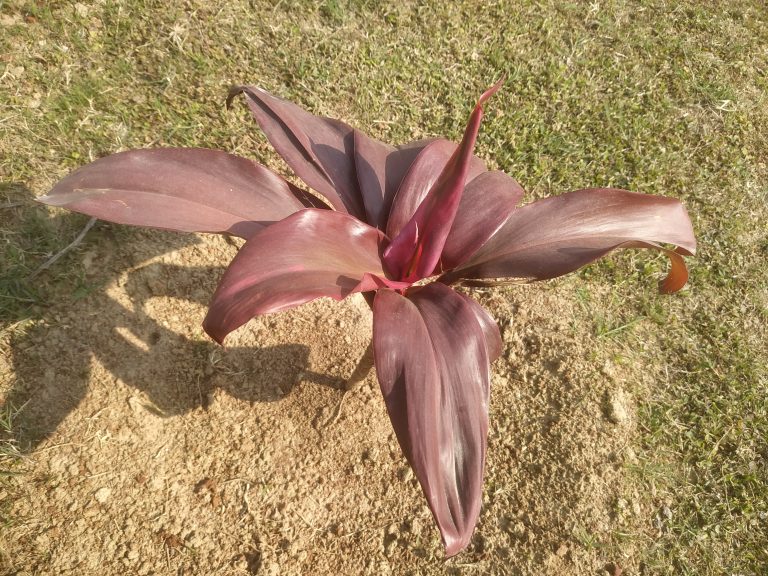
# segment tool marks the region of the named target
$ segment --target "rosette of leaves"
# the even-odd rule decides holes
[[[340,121],[312,114],[255,86],[233,87],[227,103],[241,93],[270,143],[311,191],[302,190],[266,168],[247,159],[216,150],[177,148],[130,150],[99,159],[64,178],[40,201],[118,223],[182,231],[232,234],[247,240],[221,278],[203,325],[217,343],[255,316],[285,310],[322,296],[339,300],[361,291],[373,309],[373,358],[384,402],[402,450],[419,481],[449,557],[467,546],[480,513],[488,424],[491,362],[501,354],[502,340],[494,320],[480,305],[451,287],[497,279],[546,280],[569,273],[619,248],[640,247],[664,251],[672,263],[660,287],[664,293],[679,290],[689,277],[682,256],[694,254],[696,245],[689,217],[679,200],[614,189],[597,188],[574,191],[520,206],[523,188],[504,172],[490,171],[473,153],[486,101],[499,89],[499,83],[480,96],[459,144],[438,138],[391,147]]]

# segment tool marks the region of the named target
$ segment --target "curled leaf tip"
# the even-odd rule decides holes
[[[659,282],[659,291],[664,294],[672,294],[682,289],[687,283],[689,276],[684,260],[680,254],[678,249],[665,251],[671,262],[671,268],[666,278]]]
[[[234,98],[245,91],[245,86],[241,85],[234,85],[229,88],[228,94],[226,100],[226,108],[231,109]]]
[[[478,104],[482,105],[501,88],[507,77],[502,76],[498,81],[484,92],[479,99]]]

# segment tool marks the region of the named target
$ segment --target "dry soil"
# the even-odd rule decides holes
[[[199,327],[215,283],[238,248],[222,238],[120,229],[101,223],[74,257],[83,259],[92,291],[74,303],[66,294],[46,308],[43,321],[11,343],[12,355],[0,360],[1,399],[25,406],[17,427],[26,456],[12,482],[11,524],[3,532],[4,568],[7,574],[95,575],[460,574],[637,574],[637,554],[631,543],[616,546],[617,535],[651,524],[628,477],[636,435],[632,378],[604,359],[576,302],[563,297],[569,282],[472,291],[500,324],[506,349],[493,367],[491,421],[483,510],[470,548],[452,560],[444,561],[438,535],[419,488],[396,443],[373,373],[362,387],[344,397],[340,387],[370,339],[371,313],[360,296],[338,303],[322,299],[291,311],[256,319],[230,337],[225,349],[208,340]]]

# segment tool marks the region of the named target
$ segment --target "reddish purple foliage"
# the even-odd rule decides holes
[[[499,83],[480,96],[459,145],[438,138],[394,147],[373,139],[337,120],[316,116],[255,86],[234,87],[228,100],[241,93],[272,145],[301,179],[324,199],[299,189],[257,163],[219,151],[200,149],[133,150],[104,158],[77,170],[39,200],[115,222],[177,230],[236,234],[247,240],[221,279],[204,322],[205,331],[218,342],[256,315],[284,310],[325,295],[338,300],[358,291],[371,295],[374,320],[373,337],[375,364],[384,400],[398,440],[421,485],[450,557],[467,546],[480,512],[488,422],[490,363],[500,355],[502,343],[495,321],[476,303],[448,286],[510,276],[531,281],[557,277],[592,262],[616,248],[643,247],[662,250],[671,258],[671,271],[660,287],[665,293],[679,290],[688,280],[682,255],[692,255],[696,248],[691,222],[679,201],[613,189],[580,190],[517,207],[524,190],[503,172],[491,172],[472,154],[486,102],[499,88]]]

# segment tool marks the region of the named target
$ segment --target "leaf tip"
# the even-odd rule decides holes
[[[241,85],[234,85],[229,88],[226,100],[226,107],[228,110],[231,109],[234,98],[245,91],[245,86]]]
[[[506,75],[502,75],[502,77],[494,84],[483,93],[479,99],[478,104],[481,105],[485,104],[501,87],[504,83],[506,79]]]
[[[48,206],[69,208],[69,204],[73,203],[75,194],[69,193],[55,193],[55,188],[51,193],[34,198],[34,201]],[[72,191],[77,194],[80,190],[76,190]]]
[[[446,559],[452,558],[464,550],[469,544],[473,531],[469,531],[469,533],[461,536],[455,535],[451,537],[447,537],[443,536],[444,554]]]
[[[688,271],[683,258],[676,250],[668,250],[667,254],[671,262],[671,268],[666,278],[659,282],[659,291],[663,294],[671,294],[677,292],[683,288],[688,281],[689,277]]]
[[[227,332],[226,331],[222,332],[221,326],[216,326],[210,318],[210,314],[207,315],[202,324],[203,329],[210,338],[220,345],[224,346],[224,339],[226,338]]]

